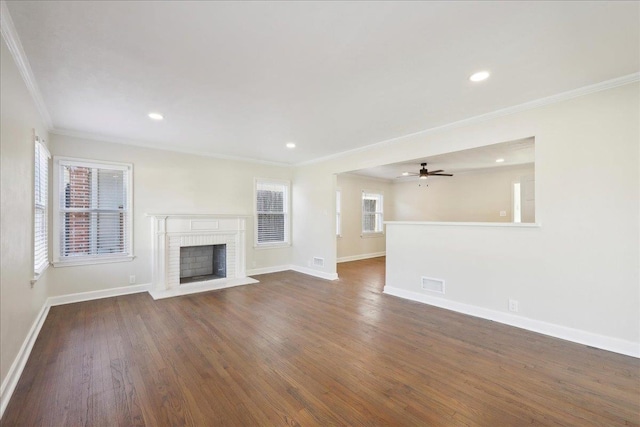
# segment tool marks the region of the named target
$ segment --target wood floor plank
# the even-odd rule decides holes
[[[640,360],[382,294],[385,258],[339,264],[339,281],[327,281],[291,271],[258,276],[260,284],[155,301],[146,293],[52,307],[1,422],[1,426],[319,426],[338,425],[361,426],[517,426],[530,424],[556,426],[640,426]]]

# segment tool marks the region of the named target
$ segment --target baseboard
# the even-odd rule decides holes
[[[50,308],[46,300],[42,307],[30,329],[22,345],[7,374],[7,375],[0,388],[0,419],[1,419],[13,393],[29,357],[34,344],[37,338],[47,316]]]
[[[237,278],[219,281],[219,280],[212,281],[209,283],[205,282],[201,283],[196,283],[189,285],[183,285],[175,289],[163,290],[159,291],[150,289],[148,291],[154,300],[186,295],[197,293],[223,289],[238,286],[250,284],[259,283],[259,281],[249,277],[243,277],[241,278]]]
[[[291,270],[316,277],[328,280],[337,280],[338,278],[337,273],[328,273],[306,267],[291,265],[289,270]]]
[[[364,254],[349,256],[341,257],[337,259],[337,263],[349,262],[354,261],[361,260],[386,256],[386,251],[381,251],[383,252],[378,252],[374,253]]]
[[[260,268],[252,269],[246,271],[246,275],[249,276],[265,274],[273,273],[277,272],[286,271],[291,269],[290,265],[282,265],[280,266],[276,266]]]
[[[144,292],[149,291],[150,285],[148,284],[141,284],[139,285],[134,285],[108,289],[64,295],[52,297],[48,298],[47,302],[49,306],[55,306],[98,299]]]
[[[435,297],[386,285],[383,293],[390,295],[443,308],[477,317],[486,319],[550,336],[593,347],[638,358],[640,358],[640,344],[634,342],[602,335],[546,322],[489,309]]]

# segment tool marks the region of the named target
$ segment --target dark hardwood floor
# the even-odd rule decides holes
[[[527,425],[608,426],[640,424],[640,360],[381,294],[384,280],[384,258],[339,264],[340,281],[328,282],[291,271],[259,276],[260,284],[156,301],[146,293],[60,306],[52,308],[2,420],[2,426],[225,426],[334,426],[518,426]]]

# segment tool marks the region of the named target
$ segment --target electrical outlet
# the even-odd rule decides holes
[[[513,299],[509,299],[508,303],[509,303],[508,307],[510,312],[511,311],[514,312],[519,312],[518,301]]]
[[[507,216],[507,212],[503,210],[499,212],[500,216],[501,217],[505,217]]]
[[[129,284],[135,284],[136,280],[136,276],[134,275],[130,275],[129,280]]]

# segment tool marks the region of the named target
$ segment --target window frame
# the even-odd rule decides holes
[[[135,258],[134,253],[133,228],[133,164],[129,163],[116,162],[60,156],[53,156],[53,192],[56,204],[54,209],[53,222],[53,267],[62,267],[88,265],[131,261]],[[125,238],[127,242],[128,252],[115,254],[80,255],[67,258],[61,256],[61,236],[62,232],[60,198],[64,196],[60,187],[60,174],[62,166],[75,166],[91,168],[112,169],[127,171],[127,194],[126,225]]]
[[[361,237],[376,237],[384,235],[384,196],[383,192],[379,191],[362,190],[361,195]],[[366,195],[374,195],[378,197],[379,202],[380,210],[377,205],[374,214],[376,229],[372,231],[364,229],[365,221],[365,205],[364,203]],[[372,214],[370,212],[366,214]]]
[[[291,182],[288,180],[261,178],[254,178],[254,191],[253,200],[254,222],[254,249],[266,249],[286,247],[291,246],[291,217],[290,213],[291,209]],[[259,242],[258,226],[259,226],[257,205],[258,185],[262,183],[265,184],[270,184],[281,185],[285,187],[286,191],[284,195],[283,207],[284,223],[284,241],[280,242]]]
[[[33,238],[32,242],[33,270],[33,276],[32,283],[36,282],[50,265],[49,254],[49,171],[51,155],[43,140],[34,132],[34,160],[33,183],[34,195],[32,200],[33,204],[32,218],[33,220]],[[36,244],[36,239],[39,234],[38,229],[38,224],[36,220],[36,214],[38,211],[42,212],[44,220],[44,261],[37,265],[36,251],[40,248]],[[44,156],[46,170],[42,174],[41,165]],[[37,194],[42,195],[44,192],[44,197],[40,197],[39,201],[36,200]],[[36,193],[36,187],[40,190]]]

